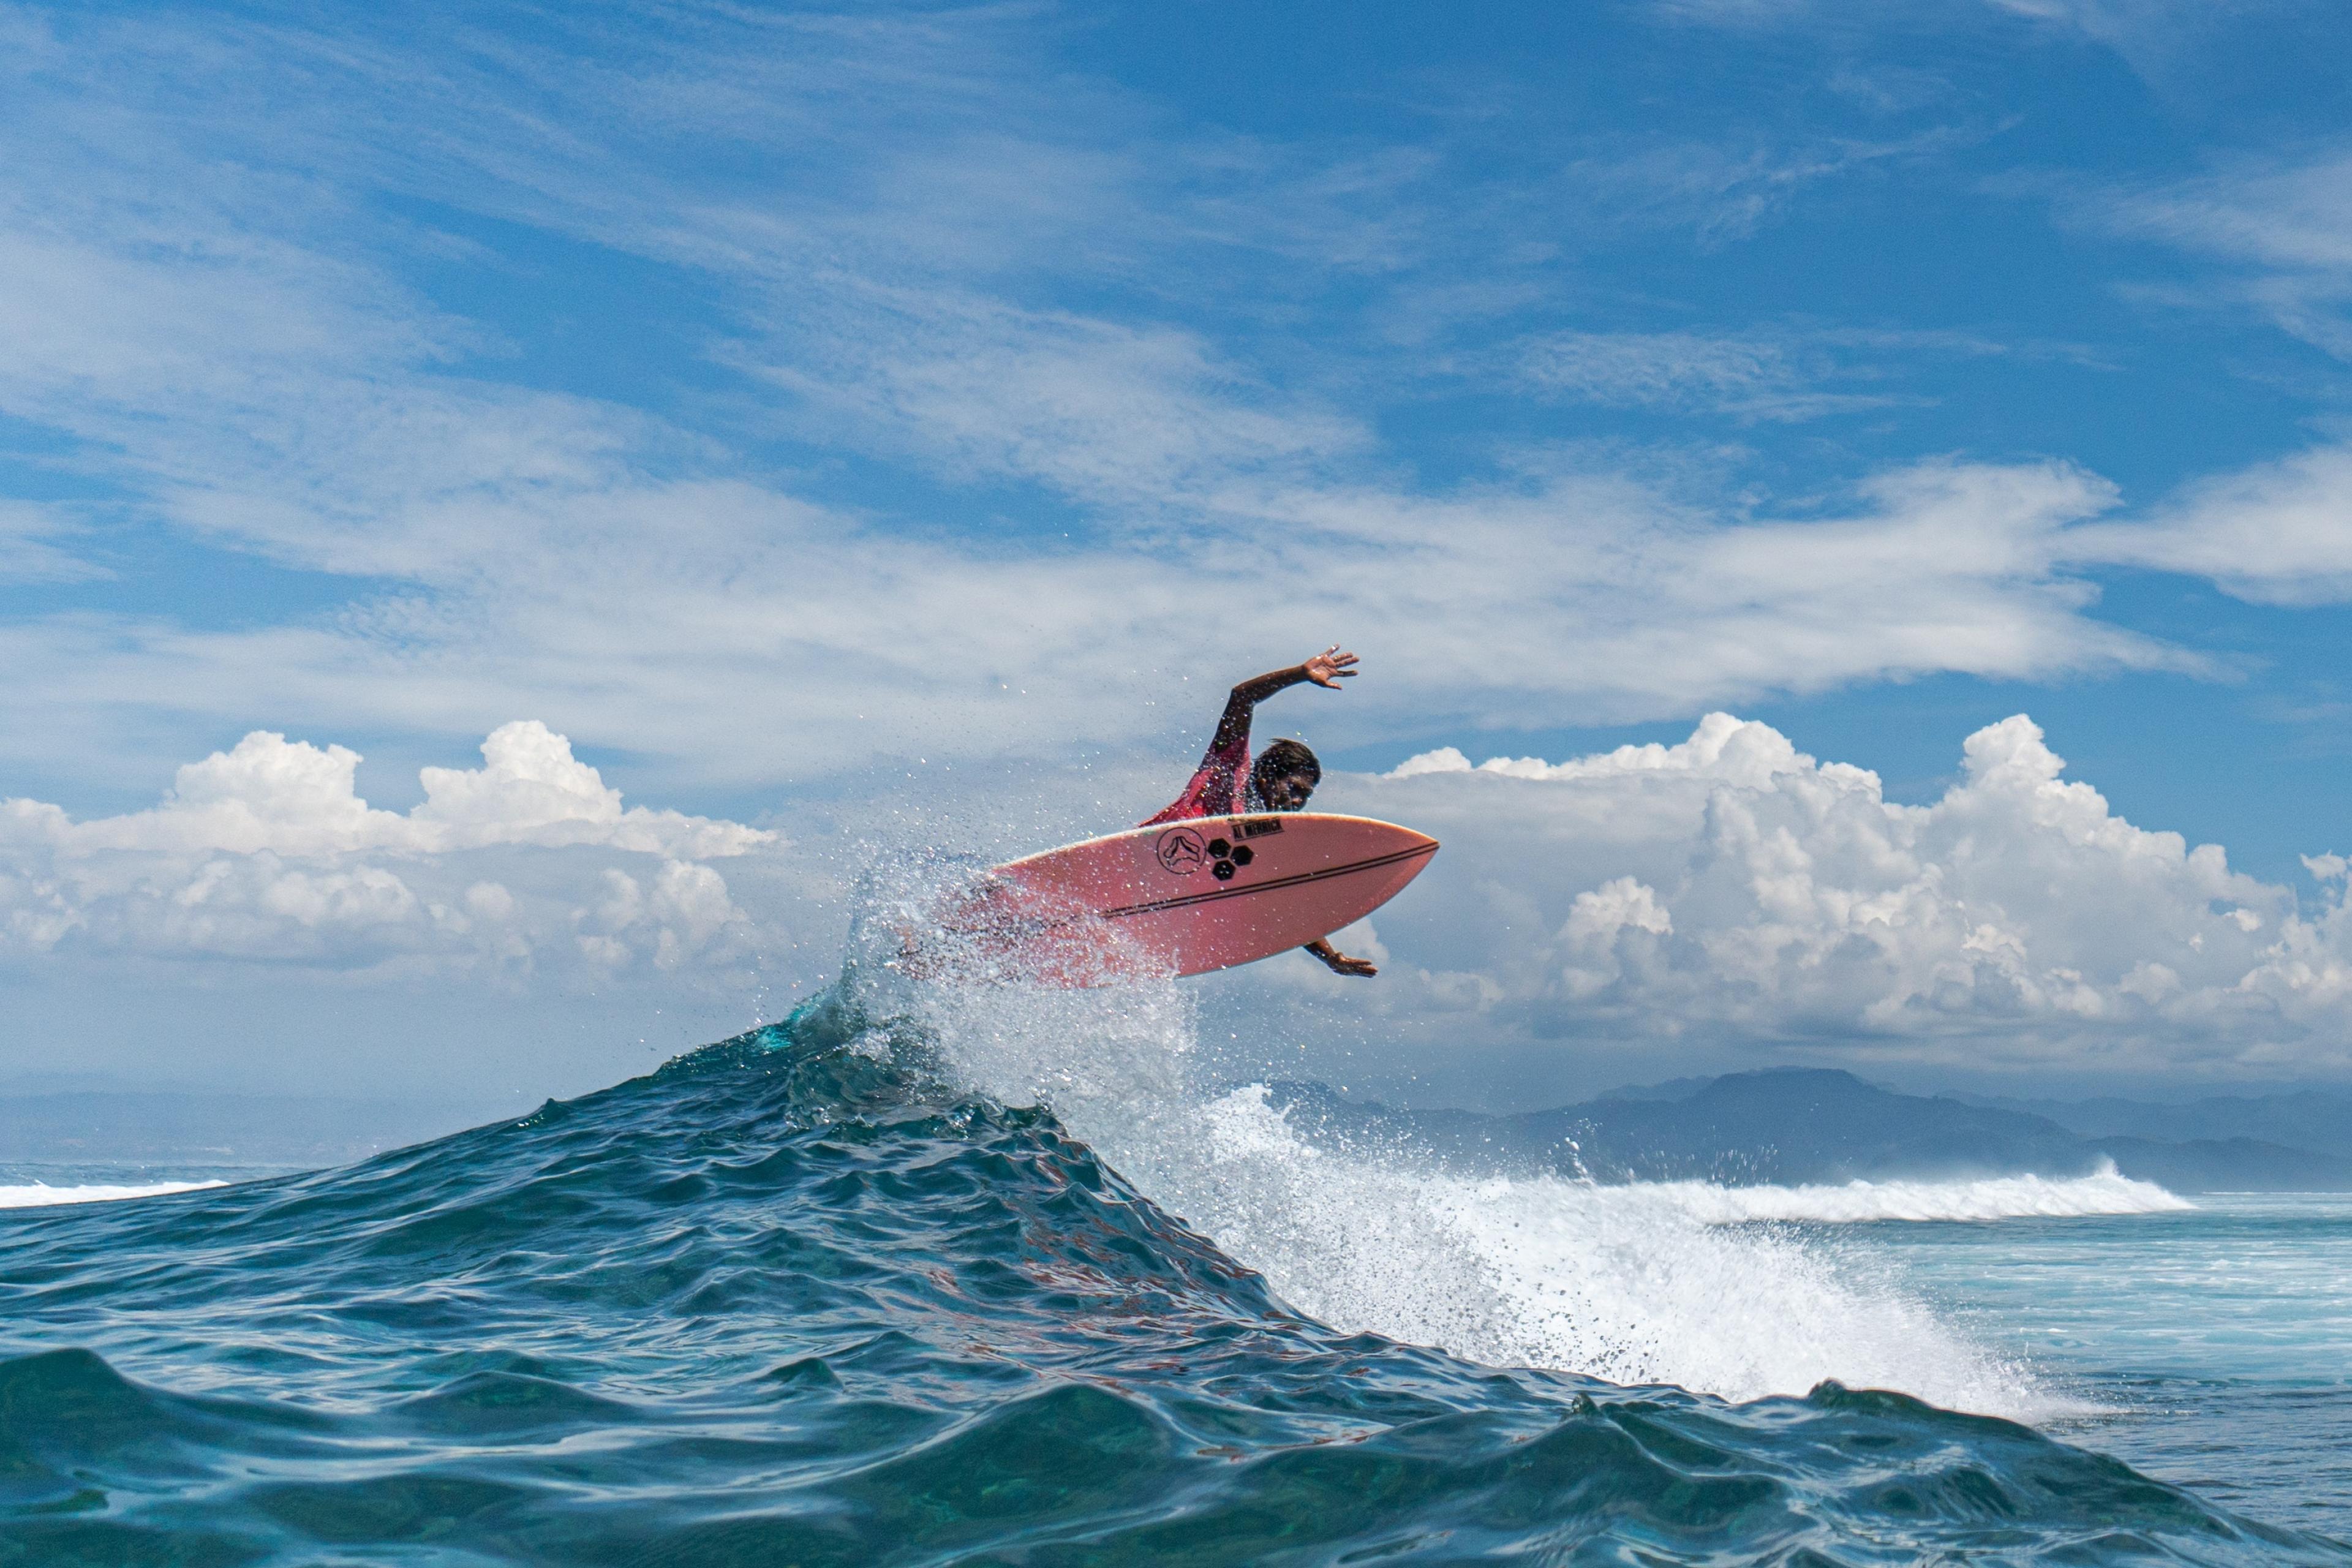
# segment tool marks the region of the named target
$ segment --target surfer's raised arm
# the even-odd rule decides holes
[[[1212,752],[1222,752],[1247,742],[1255,704],[1289,687],[1309,681],[1337,690],[1341,680],[1355,677],[1358,657],[1335,646],[1298,666],[1270,672],[1240,683],[1233,689],[1212,744]]]
[[[1262,812],[1292,813],[1303,811],[1321,780],[1321,766],[1311,750],[1296,739],[1277,739],[1253,760],[1248,745],[1255,705],[1282,689],[1309,681],[1335,690],[1357,674],[1358,657],[1334,645],[1298,666],[1263,674],[1234,687],[1210,747],[1181,795],[1140,826],[1150,826],[1223,816],[1241,817]],[[1161,868],[1180,874],[1194,870],[1214,857],[1214,877],[1231,882],[1240,867],[1250,865],[1257,851],[1246,844],[1234,848],[1228,839],[1182,833],[1161,836]],[[1321,937],[1303,948],[1338,974],[1368,977],[1378,972],[1371,963],[1342,953]],[[1242,837],[1280,829],[1271,822],[1237,827]]]
[[[1306,745],[1290,739],[1276,740],[1254,763],[1248,746],[1255,704],[1287,687],[1309,681],[1334,689],[1356,675],[1357,657],[1335,646],[1298,666],[1262,675],[1234,687],[1211,743],[1183,794],[1144,825],[1257,811],[1295,811],[1302,809],[1321,778],[1319,763]]]

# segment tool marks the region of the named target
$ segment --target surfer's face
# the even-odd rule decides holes
[[[1260,793],[1269,807],[1277,811],[1298,811],[1304,807],[1316,787],[1315,780],[1302,771],[1289,771],[1261,781]]]

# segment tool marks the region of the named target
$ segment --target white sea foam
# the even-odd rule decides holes
[[[1538,1364],[1627,1384],[1667,1383],[1738,1400],[1806,1391],[1824,1379],[1903,1391],[1946,1406],[2039,1420],[2081,1408],[2020,1366],[1987,1351],[1905,1289],[1883,1254],[1828,1237],[1727,1223],[1759,1218],[1699,1196],[1727,1192],[1690,1183],[1605,1186],[1559,1178],[1471,1180],[1421,1167],[1395,1156],[1320,1149],[1297,1135],[1258,1088],[1233,1092],[1200,1106],[1194,1149],[1134,1148],[1113,1162],[1144,1168],[1143,1184],[1265,1276],[1288,1301],[1337,1326],[1373,1330],[1497,1364]]]
[[[1779,1189],[1779,1213],[1738,1209],[1742,1198],[1696,1183],[1606,1187],[1563,1179],[1470,1180],[1389,1152],[1321,1149],[1297,1133],[1260,1088],[1200,1097],[1181,1087],[1192,1035],[1182,992],[1167,988],[1045,996],[994,987],[935,997],[923,1011],[952,1068],[971,1086],[1016,1104],[1040,1099],[1142,1191],[1266,1279],[1289,1304],[1340,1329],[1378,1332],[1497,1365],[1538,1365],[1628,1384],[1665,1383],[1736,1400],[1804,1393],[1823,1380],[1903,1391],[1941,1405],[2037,1421],[2084,1409],[2024,1368],[1986,1350],[1906,1289],[1890,1259],[1858,1237],[1731,1222],[1861,1212],[1864,1200],[1843,1189]]]
[[[857,966],[869,1011],[914,1015],[960,1082],[1010,1103],[1050,1102],[1065,1122],[1142,1191],[1266,1279],[1285,1301],[1334,1326],[1432,1345],[1490,1364],[1546,1366],[1624,1384],[1669,1384],[1736,1400],[1804,1393],[1823,1380],[1902,1391],[1942,1405],[2037,1421],[2084,1409],[2024,1367],[1989,1351],[1906,1287],[1891,1255],[1862,1231],[1751,1222],[1994,1218],[2019,1214],[2144,1212],[2179,1205],[2160,1190],[2115,1175],[1850,1187],[1727,1189],[1693,1182],[1605,1187],[1567,1179],[1471,1180],[1396,1150],[1317,1146],[1295,1130],[1261,1088],[1208,1094],[1187,1084],[1195,1039],[1192,992],[1171,983],[1064,993],[999,984],[916,984],[868,963]]]
[[[2093,1174],[2058,1179],[2032,1174],[1939,1181],[1922,1180],[1856,1181],[1842,1185],[1730,1187],[1696,1182],[1643,1184],[1617,1189],[1628,1201],[1667,1205],[1703,1224],[1725,1225],[1771,1221],[1834,1224],[1887,1221],[1932,1222],[1983,1222],[2011,1218],[2146,1215],[2193,1209],[2196,1205],[2154,1184],[2124,1177],[2109,1161]]]
[[[171,1182],[142,1185],[80,1184],[53,1187],[38,1182],[28,1185],[0,1185],[0,1209],[20,1208],[127,1200],[221,1186],[226,1184],[217,1180],[195,1182]]]

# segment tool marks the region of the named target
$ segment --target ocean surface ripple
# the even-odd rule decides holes
[[[698,1051],[614,1089],[338,1171],[0,1216],[0,1564],[705,1564],[1549,1563],[2352,1563],[2352,1551],[2249,1521],[2024,1426],[1834,1384],[1738,1404],[1671,1386],[1628,1387],[1570,1372],[1501,1368],[1303,1315],[1249,1268],[1144,1196],[1048,1110],[1013,1108],[971,1087],[921,1026],[866,1010],[844,988],[776,1026]]]

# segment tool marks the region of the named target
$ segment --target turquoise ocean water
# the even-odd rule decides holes
[[[2192,1209],[2119,1178],[1826,1189],[1616,1188],[1454,1174],[1387,1154],[1310,1146],[1253,1089],[1194,1089],[1182,994],[967,996],[946,1007],[849,981],[793,1018],[595,1095],[350,1167],[117,1201],[0,1211],[0,1564],[1745,1563],[2352,1563],[2342,1494],[2348,1207],[2338,1201],[2220,1200]]]
[[[2052,1423],[2050,1430],[2255,1515],[2352,1539],[2352,1195],[2199,1195],[2193,1209],[2155,1215],[2013,1219],[1992,1225],[1873,1226],[1865,1244],[1894,1254],[1914,1288],[1988,1340],[2011,1345],[2096,1408],[2095,1413]]]

